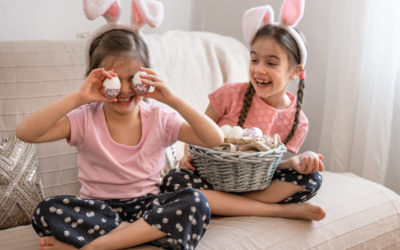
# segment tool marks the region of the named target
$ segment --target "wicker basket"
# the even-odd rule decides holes
[[[283,155],[286,151],[286,146],[282,143],[272,150],[252,153],[244,152],[233,152],[219,151],[207,148],[200,147],[192,145],[189,146],[189,151],[193,160],[194,165],[201,176],[213,185],[214,189],[227,192],[245,192],[264,189],[264,188],[268,187]]]

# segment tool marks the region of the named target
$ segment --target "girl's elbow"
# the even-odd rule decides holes
[[[210,147],[216,147],[221,145],[224,141],[224,136],[222,132],[223,131],[218,131],[218,133],[215,137],[215,139],[212,146]]]
[[[25,142],[31,143],[33,142],[26,133],[24,129],[19,126],[16,129],[16,137],[20,140],[24,141]]]

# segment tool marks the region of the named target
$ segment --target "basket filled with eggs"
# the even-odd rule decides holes
[[[270,185],[273,176],[286,149],[277,133],[272,137],[263,134],[261,130],[257,127],[243,129],[238,126],[223,125],[221,129],[224,133],[225,138],[223,144],[217,147],[211,148],[207,148],[191,145],[189,145],[189,151],[193,160],[194,165],[199,174],[211,184],[212,184],[214,189],[227,192],[245,192],[264,189]]]

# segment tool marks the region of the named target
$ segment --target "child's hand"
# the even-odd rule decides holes
[[[320,172],[324,170],[324,165],[322,161],[323,157],[321,154],[317,154],[313,152],[308,151],[294,157],[297,159],[294,159],[293,163],[293,169],[302,174],[308,174],[316,172]]]
[[[106,72],[104,68],[99,68],[92,70],[84,83],[81,87],[79,91],[82,100],[85,104],[87,103],[101,101],[108,101],[117,102],[117,98],[114,98],[110,99],[106,98],[103,92],[103,81],[108,78],[109,79],[116,76],[117,74],[113,71],[107,71]]]
[[[148,92],[142,96],[152,98],[164,103],[168,104],[173,98],[173,95],[169,88],[167,87],[155,72],[149,69],[141,67],[139,70],[148,73],[147,75],[142,73],[141,77],[142,79],[142,83],[155,87],[153,92]]]
[[[186,169],[193,171],[195,170],[195,168],[193,164],[192,158],[191,158],[190,154],[185,154],[179,162],[179,168]]]

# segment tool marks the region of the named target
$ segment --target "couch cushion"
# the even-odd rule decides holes
[[[2,229],[30,224],[32,214],[36,206],[43,198],[40,187],[40,183],[38,173],[38,162],[35,145],[21,141],[14,136],[0,138],[0,229]]]

